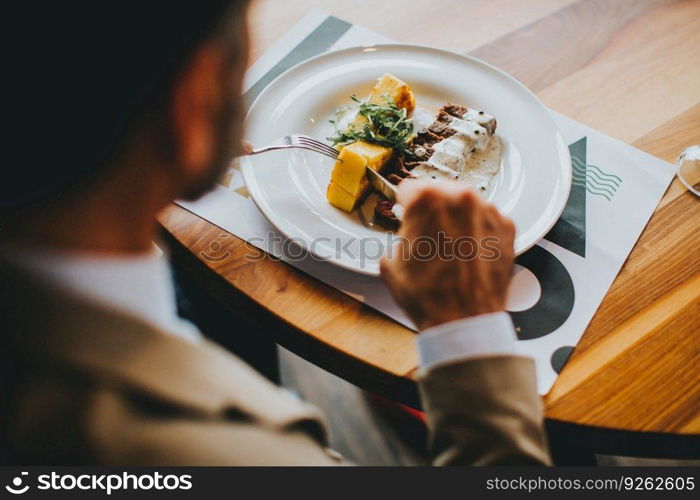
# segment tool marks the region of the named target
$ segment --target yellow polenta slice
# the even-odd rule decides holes
[[[365,177],[365,169],[367,165],[367,160],[363,155],[356,152],[351,148],[346,147],[341,151],[332,171],[330,182],[328,186],[326,195],[329,202],[332,205],[347,212],[352,212],[357,204],[366,188],[367,181]]]

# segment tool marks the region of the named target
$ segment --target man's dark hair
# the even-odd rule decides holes
[[[171,85],[194,49],[212,34],[229,13],[231,6],[244,4],[243,0],[208,0],[193,2],[145,0],[139,2],[106,0],[87,2],[26,2],[16,9],[23,11],[5,18],[18,32],[9,48],[15,61],[9,68],[18,91],[15,95],[5,97],[16,101],[10,104],[19,107],[17,122],[12,124],[19,139],[12,147],[19,149],[20,157],[11,164],[5,164],[0,182],[0,207],[7,208],[24,206],[48,198],[81,181],[98,175],[108,161],[118,154],[132,127],[144,113],[158,114],[169,93]]]

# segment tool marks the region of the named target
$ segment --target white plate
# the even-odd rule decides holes
[[[255,146],[262,146],[290,133],[305,134],[322,139],[331,135],[334,129],[329,122],[338,106],[349,103],[349,95],[366,96],[378,77],[387,71],[408,83],[414,92],[418,106],[435,112],[447,100],[485,111],[498,119],[497,133],[504,144],[503,166],[485,196],[514,221],[516,229],[515,251],[519,254],[531,247],[549,231],[561,214],[567,201],[571,183],[571,167],[569,152],[548,111],[535,95],[509,75],[479,60],[446,51],[418,46],[392,44],[353,48],[324,54],[297,65],[280,76],[263,91],[253,104],[246,119],[247,137]],[[394,237],[391,233],[364,224],[360,213],[347,214],[329,205],[324,195],[333,165],[333,160],[313,153],[289,150],[242,158],[241,165],[244,180],[253,199],[261,211],[280,232],[319,258],[361,273],[375,275],[379,274],[379,260]],[[364,204],[364,213],[371,212],[372,200]]]

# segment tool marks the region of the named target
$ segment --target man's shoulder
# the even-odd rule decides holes
[[[12,396],[9,401],[13,424],[8,434],[30,447],[31,454],[47,458],[49,449],[65,463],[67,455],[79,457],[92,453],[118,456],[117,450],[129,443],[134,447],[149,442],[161,451],[171,447],[178,449],[178,433],[196,438],[197,443],[188,443],[186,447],[195,448],[219,434],[244,433],[243,440],[284,433],[293,428],[305,428],[305,438],[325,442],[324,428],[318,411],[269,382],[237,357],[209,341],[192,342],[159,329],[137,318],[35,284],[21,283],[13,297],[5,286],[3,307],[9,314],[3,337],[14,368],[7,389]],[[179,432],[164,431],[178,425]],[[157,436],[160,444],[154,445]]]
[[[10,456],[22,462],[64,464],[86,463],[108,465],[264,465],[297,463],[331,465],[338,459],[327,449],[323,426],[312,412],[300,413],[286,422],[273,423],[232,406],[213,413],[186,407],[173,400],[98,379],[85,380],[78,374],[65,371],[45,371],[21,382],[17,387],[7,419],[6,435]]]

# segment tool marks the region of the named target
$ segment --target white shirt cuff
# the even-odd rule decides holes
[[[478,358],[499,355],[519,355],[517,347],[517,337],[509,314],[505,312],[497,312],[462,319],[435,326],[425,330],[417,336],[417,345],[419,353],[421,372],[427,372],[436,367],[461,361],[472,358]]]

